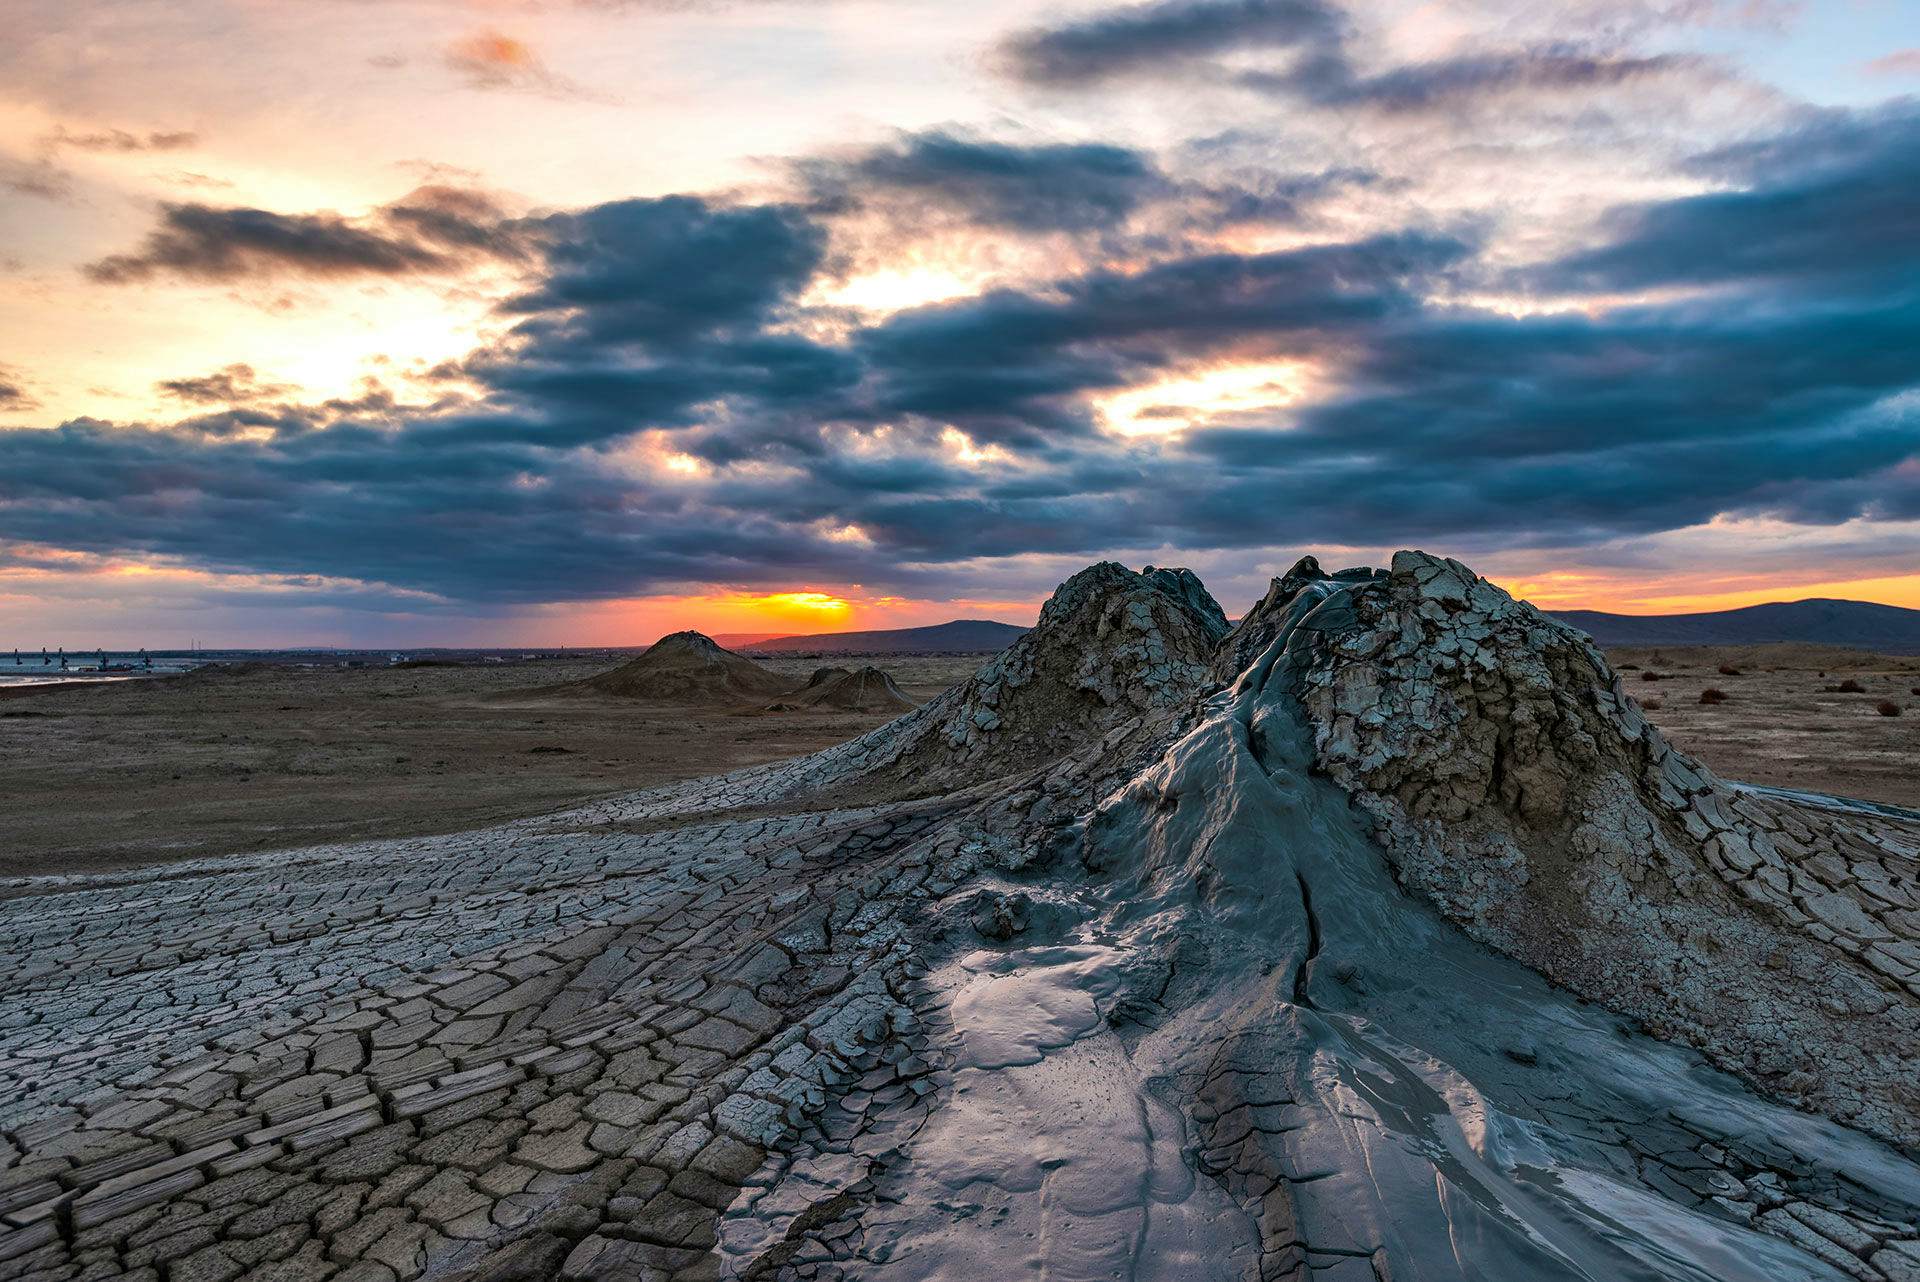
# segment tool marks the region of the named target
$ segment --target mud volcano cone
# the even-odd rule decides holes
[[[587,680],[583,685],[604,693],[632,699],[689,702],[759,698],[788,692],[792,683],[743,656],[723,648],[698,631],[683,631],[663,638],[632,662]]]
[[[907,712],[918,706],[898,686],[886,672],[870,665],[851,671],[834,668],[824,668],[817,671],[806,688],[793,701],[799,705],[813,708],[868,712]]]

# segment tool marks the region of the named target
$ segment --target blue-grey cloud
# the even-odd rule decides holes
[[[165,396],[194,404],[211,405],[236,405],[284,396],[293,389],[286,385],[261,382],[252,366],[244,363],[234,363],[206,375],[160,380],[155,389]]]
[[[938,129],[904,135],[874,148],[799,161],[792,167],[814,216],[831,221],[877,210],[898,235],[914,238],[955,223],[1020,235],[1067,233],[1120,244],[1114,233],[1140,234],[1135,222],[1146,222],[1170,235],[1214,233],[1235,225],[1297,226],[1311,222],[1325,204],[1342,192],[1383,182],[1379,174],[1360,166],[1337,166],[1317,171],[1234,173],[1227,177],[1177,177],[1143,151],[1104,143],[1011,142],[972,137]]]
[[[544,270],[536,284],[503,303],[504,313],[521,318],[509,340],[466,361],[461,372],[487,390],[486,420],[433,427],[436,432],[475,430],[554,446],[591,444],[648,428],[690,427],[718,405],[747,403],[763,414],[776,406],[809,404],[858,379],[850,354],[773,328],[822,266],[826,231],[796,209],[775,205],[738,206],[676,196],[622,201],[547,219],[538,228]]]
[[[566,313],[578,319],[581,336],[604,342],[635,341],[674,345],[705,338],[717,331],[761,326],[772,310],[812,278],[824,252],[824,232],[799,212],[772,205],[730,207],[687,196],[619,201],[547,220],[546,274],[536,286],[507,303],[507,311],[534,314]]]
[[[0,432],[0,538],[265,573],[323,575],[483,602],[610,597],[704,582],[858,581],[876,589],[937,593],[962,560],[1162,545],[1199,550],[1315,543],[1581,544],[1695,525],[1722,513],[1767,513],[1818,523],[1920,514],[1920,291],[1900,212],[1880,195],[1911,181],[1910,109],[1812,117],[1795,131],[1695,160],[1724,190],[1617,211],[1607,243],[1532,269],[1528,282],[1558,291],[1646,289],[1662,303],[1512,317],[1441,301],[1484,268],[1474,240],[1423,229],[1264,254],[1181,254],[920,308],[819,338],[799,301],[827,263],[826,211],[680,197],[614,203],[517,227],[531,279],[506,305],[514,332],[449,372],[460,394],[417,405],[384,391],[310,407],[249,398],[165,426],[124,428],[81,419],[50,430]],[[1216,361],[1311,359],[1325,374],[1313,401],[1223,420],[1164,442],[1120,441],[1096,429],[1088,397]],[[646,431],[715,468],[699,481],[656,472],[629,452]],[[1017,467],[966,467],[940,442],[949,425],[1010,450]],[[1743,250],[1714,256],[1708,232],[1718,224]]]
[[[1170,193],[1172,185],[1151,160],[1133,149],[1098,143],[1017,144],[969,138],[941,130],[905,136],[893,143],[845,158],[804,160],[796,167],[814,198],[827,206],[856,206],[881,198],[900,198],[985,225],[1031,231],[1104,229],[1122,223],[1144,203]]]
[[[1368,108],[1389,113],[1435,112],[1469,100],[1518,93],[1557,94],[1612,87],[1651,77],[1704,71],[1707,65],[1698,57],[1670,54],[1643,56],[1591,49],[1574,44],[1550,43],[1512,49],[1458,55],[1402,65],[1376,74],[1361,74],[1342,58],[1322,54],[1284,72],[1247,71],[1237,79],[1242,85],[1286,96],[1298,96],[1320,106]]]
[[[1703,59],[1679,55],[1641,55],[1565,41],[1476,50],[1369,72],[1353,51],[1360,42],[1347,12],[1327,0],[1151,0],[1060,25],[1021,32],[1003,41],[998,52],[1005,71],[1024,82],[1057,88],[1084,89],[1120,79],[1186,77],[1247,88],[1325,107],[1369,109],[1389,113],[1434,112],[1477,99],[1517,93],[1555,94],[1609,87],[1649,77],[1706,71]],[[1232,64],[1223,56],[1251,51],[1284,54],[1280,68],[1249,69]]]
[[[1821,112],[1786,134],[1708,153],[1692,165],[1698,173],[1736,186],[1687,198],[1626,207],[1611,213],[1609,243],[1565,259],[1540,275],[1546,286],[1633,290],[1656,285],[1721,286],[1750,290],[1757,285],[1808,291],[1920,292],[1920,105],[1908,100],[1862,116]]]
[[[442,186],[424,187],[362,221],[334,213],[288,214],[248,207],[222,207],[192,202],[163,204],[158,223],[136,250],[96,260],[84,269],[91,279],[105,284],[124,284],[163,277],[202,281],[226,281],[287,275],[326,279],[454,271],[484,257],[518,258],[527,251],[516,226],[483,194]]]
[[[1348,24],[1342,10],[1321,0],[1153,0],[1149,3],[1102,12],[1068,24],[1018,33],[1004,41],[999,51],[1009,72],[1031,83],[1079,87],[1131,76],[1162,74],[1229,51],[1265,48],[1304,49],[1336,54],[1347,36]]]
[[[869,413],[880,418],[910,414],[958,423],[991,440],[1032,443],[1048,432],[1090,430],[1079,394],[1120,388],[1182,363],[1236,349],[1310,355],[1395,312],[1417,308],[1420,289],[1467,254],[1469,247],[1454,238],[1415,234],[1260,255],[1217,254],[1181,259],[1137,272],[1101,272],[1058,283],[1045,297],[1006,289],[975,299],[909,311],[858,336],[855,343],[871,371]]]

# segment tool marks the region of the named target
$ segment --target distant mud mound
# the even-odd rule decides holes
[[[884,671],[872,666],[864,666],[856,670],[823,667],[814,673],[806,688],[782,702],[796,707],[871,713],[913,711],[917,706]]]
[[[264,662],[250,660],[237,662],[213,662],[201,665],[171,679],[177,683],[198,684],[237,679],[247,679],[284,672],[283,666]]]
[[[674,702],[758,699],[789,692],[793,683],[747,658],[723,648],[698,631],[684,631],[664,637],[635,660],[582,682],[581,687],[624,698]]]

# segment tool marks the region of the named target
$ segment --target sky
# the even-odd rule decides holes
[[[1414,546],[1456,557],[1539,605],[1657,613],[1829,595],[1920,606],[1920,0],[1070,0],[4,0],[9,39],[0,45],[0,646],[637,645],[677,628],[767,633],[909,626],[962,617],[1028,622],[1055,583],[1095,559],[1192,566],[1234,615],[1302,553],[1349,566]]]

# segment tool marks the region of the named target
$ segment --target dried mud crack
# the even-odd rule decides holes
[[[827,752],[456,836],[338,845],[18,887],[0,906],[6,974],[0,1001],[0,1277],[23,1279],[763,1278],[1732,1279],[1920,1279],[1920,815],[1730,786],[1664,743],[1586,640],[1446,560],[1403,552],[1387,570],[1294,569],[1234,629],[1192,574],[1100,564],[1062,584],[1035,630],[933,704]]]

